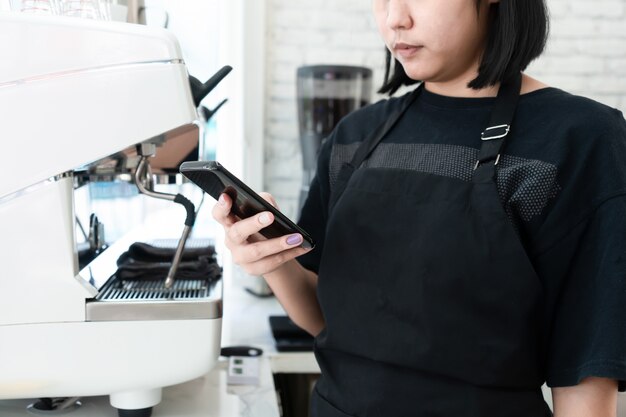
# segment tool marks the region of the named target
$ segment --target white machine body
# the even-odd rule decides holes
[[[191,380],[209,371],[218,357],[221,331],[221,293],[212,302],[212,313],[191,315],[177,314],[167,318],[167,311],[177,311],[193,302],[165,305],[154,317],[120,313],[107,318],[90,319],[87,307],[98,293],[98,288],[78,271],[74,199],[75,182],[72,171],[195,121],[197,116],[190,90],[187,71],[176,39],[165,30],[123,23],[90,21],[73,18],[37,16],[0,12],[0,139],[2,146],[0,169],[0,386],[0,399],[67,396],[111,395],[112,404],[118,408],[137,409],[150,407],[159,403],[161,387]]]

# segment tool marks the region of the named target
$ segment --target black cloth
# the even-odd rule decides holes
[[[556,88],[547,88],[521,96],[511,134],[496,169],[496,188],[500,203],[538,277],[542,293],[541,313],[537,318],[542,333],[536,337],[543,357],[540,379],[554,387],[575,385],[588,375],[619,379],[621,391],[626,388],[626,189],[626,124],[621,112],[588,99],[572,95]],[[449,98],[424,91],[362,167],[364,171],[382,169],[409,173],[414,172],[430,175],[435,184],[441,176],[463,182],[470,182],[481,143],[480,134],[487,125],[494,98]],[[317,248],[298,259],[303,266],[316,272],[330,251],[325,251],[330,202],[341,166],[350,160],[361,141],[406,100],[405,96],[380,102],[353,113],[342,120],[321,149],[316,177],[313,181],[299,223],[317,242]],[[355,264],[381,263],[393,270],[394,263],[410,260],[377,256],[374,247],[371,252],[351,261]],[[395,218],[399,235],[406,220],[391,210],[380,210],[376,216]],[[343,218],[333,220],[337,223],[352,221],[353,213],[342,213]],[[355,329],[369,325],[354,317]],[[345,304],[353,288],[345,287]],[[399,200],[407,198],[402,191],[393,196]],[[376,358],[360,358],[363,362],[372,361],[381,364]],[[380,249],[395,243],[380,241]],[[372,210],[365,202],[358,210]],[[437,262],[455,262],[444,257]],[[509,299],[509,303],[519,303],[518,299]],[[437,378],[433,376],[433,386],[437,386]]]
[[[117,266],[127,263],[130,259],[134,262],[171,262],[176,252],[176,248],[166,247],[159,247],[142,242],[135,242],[117,259]],[[185,247],[181,257],[181,261],[191,261],[196,260],[201,257],[206,257],[210,259],[214,259],[216,255],[214,246],[208,246],[200,247]]]
[[[165,280],[169,271],[171,266],[171,262],[146,262],[132,261],[121,265],[116,272],[116,276],[119,280],[126,281],[151,280]],[[192,261],[182,261],[177,269],[175,278],[178,280],[207,280],[211,282],[219,281],[222,271],[218,264],[208,257],[200,257],[196,260]]]
[[[116,279],[122,281],[153,280],[165,280],[170,269],[176,248],[166,248],[158,247],[142,242],[136,242],[129,247],[128,251],[123,253],[118,259],[117,264]],[[222,269],[217,263],[213,246],[193,248],[185,248],[183,252],[175,278],[182,280],[207,280],[212,283],[221,279]]]

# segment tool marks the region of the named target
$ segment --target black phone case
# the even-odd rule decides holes
[[[275,219],[273,223],[259,232],[267,238],[274,238],[299,232],[303,237],[302,247],[309,248],[315,247],[313,240],[307,233],[261,197],[216,161],[189,161],[183,163],[180,168],[181,173],[207,193],[217,200],[222,193],[228,194],[234,203],[230,211],[241,219],[249,217],[263,211],[269,211],[274,215]]]

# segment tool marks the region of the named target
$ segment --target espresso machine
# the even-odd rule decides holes
[[[309,185],[315,174],[319,150],[323,142],[342,118],[349,113],[369,103],[371,99],[372,89],[372,70],[367,68],[354,66],[326,65],[302,66],[297,71],[297,93],[300,139],[302,154],[303,169],[302,184],[299,201],[299,206],[301,210],[309,190]]]
[[[199,100],[228,72],[227,68],[206,85],[190,79],[176,39],[166,30],[115,22],[101,22],[62,17],[0,13],[0,137],[3,143],[0,175],[0,399],[47,398],[107,395],[121,416],[147,416],[160,401],[162,387],[185,382],[206,374],[216,363],[221,343],[222,291],[219,277],[191,280],[179,279],[176,272],[195,214],[192,203],[179,194],[171,195],[156,191],[153,178],[175,176],[176,166],[197,148],[202,127]],[[92,255],[79,265],[79,250],[76,196],[90,183],[122,180],[145,195],[183,204],[187,213],[180,239],[166,281],[116,281],[117,262],[131,244],[142,239],[131,232],[113,242],[104,240],[101,222],[91,217],[88,239]],[[120,209],[120,220],[128,214]]]

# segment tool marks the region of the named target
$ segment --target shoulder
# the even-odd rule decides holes
[[[549,88],[544,91],[538,90],[530,95],[536,94],[535,100],[532,100],[534,113],[543,119],[544,124],[551,126],[562,132],[566,131],[571,136],[576,136],[588,138],[601,137],[613,133],[626,133],[626,124],[622,112],[616,109],[589,98],[577,95],[555,88]]]
[[[333,134],[334,144],[351,144],[360,142],[366,138],[372,131],[387,120],[395,111],[399,110],[412,93],[410,92],[401,96],[384,99],[372,104],[363,107],[345,116],[337,125]]]
[[[609,161],[626,158],[626,122],[622,113],[616,109],[589,98],[573,94],[554,88],[546,88],[521,97],[515,122],[519,133],[523,140],[518,141],[512,140],[511,146],[519,156],[542,160],[560,166],[572,167],[572,163],[579,160],[589,160],[590,157],[603,159]]]
[[[591,210],[598,206],[609,197],[626,191],[626,122],[621,111],[589,98],[580,96],[556,89],[552,89],[536,102],[533,111],[533,127],[528,131],[534,134],[528,137],[531,146],[537,145],[533,152],[539,159],[553,163],[557,168],[562,197],[569,202],[562,212],[576,211],[575,207]]]

